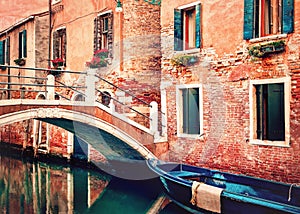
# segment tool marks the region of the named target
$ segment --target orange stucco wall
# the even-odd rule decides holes
[[[53,31],[65,27],[67,36],[67,62],[66,69],[75,70],[81,71],[85,69],[85,63],[90,60],[93,55],[94,29],[94,18],[101,13],[112,10],[114,13],[115,3],[116,2],[107,0],[101,1],[92,0],[90,1],[80,1],[64,0],[59,4],[53,5],[54,12],[56,7],[57,7],[62,3],[64,7],[63,10],[54,14],[53,19],[54,26],[53,27]],[[114,40],[118,40],[118,15],[114,14],[114,36]]]

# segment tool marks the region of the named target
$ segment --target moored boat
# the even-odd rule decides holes
[[[300,213],[300,187],[296,184],[287,184],[258,178],[249,176],[234,174],[183,164],[177,163],[164,162],[156,159],[149,159],[147,162],[149,168],[159,175],[166,194],[171,200],[192,213],[204,213],[249,214]]]

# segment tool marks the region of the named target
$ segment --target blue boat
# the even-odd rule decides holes
[[[206,213],[243,214],[261,214],[300,213],[300,187],[296,184],[287,184],[248,176],[228,173],[184,164],[165,162],[155,159],[149,159],[147,162],[149,168],[159,175],[166,194],[172,201],[192,213]]]

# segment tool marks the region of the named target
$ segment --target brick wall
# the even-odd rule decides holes
[[[35,53],[35,66],[39,68],[48,68],[48,53],[49,45],[48,47],[49,39],[49,15],[47,14],[44,16],[35,18],[35,48],[36,46]],[[41,76],[39,71],[36,75],[37,77]]]
[[[122,78],[123,81],[116,81],[123,88],[129,90],[138,97],[149,103],[153,101],[160,103],[159,89],[160,81],[160,70],[161,66],[160,59],[161,55],[160,50],[160,7],[143,1],[127,0],[123,3],[123,60],[123,69],[118,76],[118,78]]]
[[[170,60],[174,54],[173,47],[173,8],[193,1],[189,1],[176,5],[171,1],[163,1],[162,6],[162,54],[162,80],[167,87],[168,138],[170,151],[160,157],[167,159],[183,161],[195,165],[212,168],[286,182],[300,182],[300,168],[298,162],[300,157],[299,136],[299,91],[300,82],[299,69],[299,41],[299,12],[295,12],[295,30],[293,34],[289,34],[284,40],[286,41],[286,52],[271,55],[265,58],[251,58],[248,53],[247,47],[254,44],[242,39],[243,31],[243,10],[238,10],[230,5],[234,4],[243,9],[243,0],[238,1],[229,1],[227,5],[222,4],[222,9],[218,10],[221,1],[214,2],[202,1],[202,47],[196,54],[199,58],[199,63],[191,67],[185,68],[184,72],[180,69],[171,65]],[[250,132],[250,108],[249,99],[250,80],[279,78],[291,76],[290,123],[291,138],[289,147],[261,145],[249,144]],[[177,136],[176,100],[176,86],[183,84],[196,84],[203,84],[203,129],[204,135],[198,139],[185,138]],[[295,1],[295,11],[300,7],[300,1]]]

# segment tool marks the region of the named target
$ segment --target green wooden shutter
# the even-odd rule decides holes
[[[23,30],[22,34],[23,40],[23,44],[22,42],[23,47],[22,48],[23,50],[22,57],[25,57],[26,59],[27,55],[27,31],[25,30]]]
[[[7,37],[6,42],[6,61],[5,59],[6,63],[10,64],[10,37]]]
[[[293,32],[294,28],[294,0],[283,0],[283,18],[282,22],[283,28],[283,33],[289,33]]]
[[[66,65],[67,61],[67,57],[66,59],[67,53],[67,37],[66,30],[65,28],[62,32],[63,46],[63,48],[61,54],[61,58],[63,58],[65,62],[64,62]]]
[[[196,12],[196,21],[195,19],[196,25],[196,39],[195,43],[196,42],[195,46],[196,48],[200,48],[201,44],[201,22],[200,24],[201,16],[201,6],[199,3],[198,6],[197,4],[195,8]]]
[[[112,59],[113,54],[112,56],[113,50],[113,15],[111,12],[108,17],[108,43],[109,57],[111,57]]]
[[[243,38],[246,40],[253,38],[253,34],[254,20],[254,0],[244,0],[244,27]]]
[[[2,41],[0,41],[0,64],[4,64],[4,42]]]
[[[22,46],[22,32],[19,32],[19,58],[20,58],[24,57],[22,55],[22,49],[23,51]]]
[[[178,9],[174,9],[174,49],[175,51],[179,51],[183,50],[183,31],[182,15],[182,11]]]
[[[58,31],[55,31],[53,34],[53,53],[52,55],[53,59],[59,58],[59,36]]]
[[[197,88],[192,88],[190,89],[189,90],[189,95],[188,93],[189,99],[188,105],[189,117],[188,124],[189,130],[188,134],[200,134],[200,130],[199,111],[199,89]]]
[[[96,17],[94,20],[94,46],[93,51],[95,52],[97,49],[97,34],[98,30],[97,25],[98,22]]]
[[[283,141],[285,137],[285,127],[284,106],[284,85],[285,84],[282,83],[278,84],[269,84],[268,87],[268,99],[267,106],[268,110],[267,115],[267,136],[268,140],[279,140]]]

